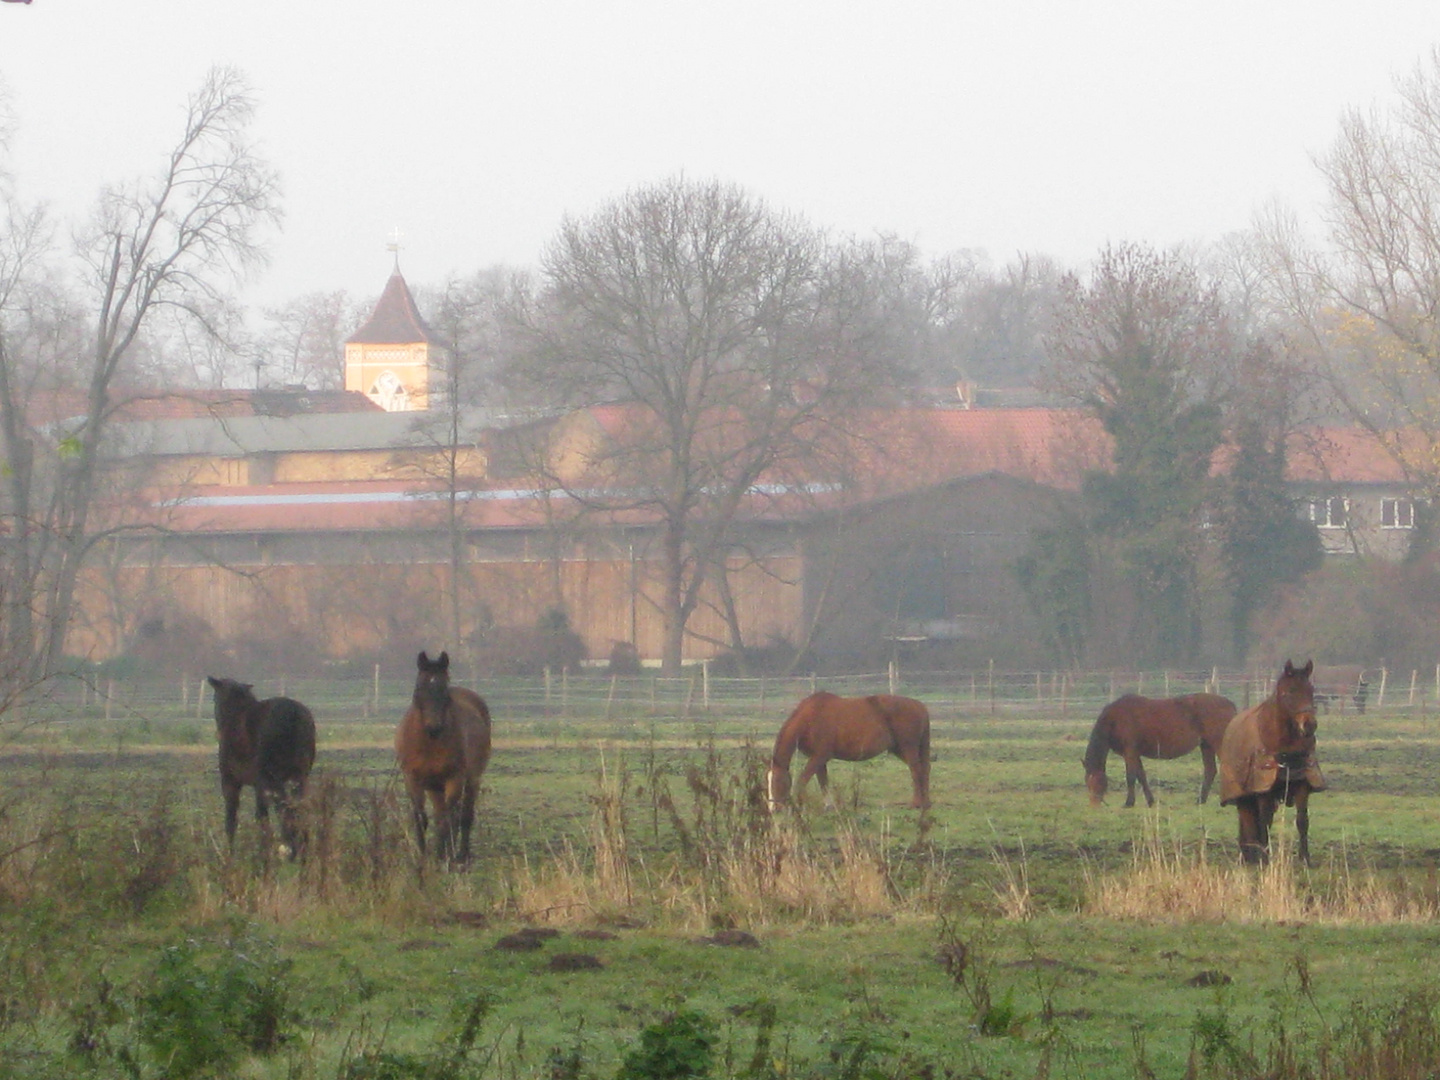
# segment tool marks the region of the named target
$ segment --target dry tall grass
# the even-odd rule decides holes
[[[565,923],[636,918],[695,931],[720,925],[761,925],[779,922],[828,923],[893,913],[902,902],[886,857],[887,837],[868,838],[849,821],[842,821],[833,842],[816,841],[797,814],[771,815],[763,799],[763,764],[757,757],[727,771],[713,752],[686,774],[687,796],[676,797],[665,777],[652,774],[646,778],[655,818],[667,820],[676,842],[673,850],[641,855],[626,809],[629,778],[623,760],[614,767],[602,760],[591,799],[594,808],[585,851],[568,844],[541,863],[525,858],[512,865],[505,880],[509,906],[526,920]]]
[[[1222,858],[1212,858],[1211,844],[1162,838],[1158,816],[1151,814],[1135,844],[1130,866],[1119,873],[1102,874],[1087,865],[1085,913],[1112,918],[1173,922],[1306,922],[1347,925],[1434,921],[1440,914],[1440,897],[1432,886],[1418,889],[1400,875],[1387,879],[1372,870],[1354,868],[1346,854],[1331,858],[1313,870],[1298,864],[1293,835],[1279,816],[1272,837],[1270,862],[1259,867],[1243,865],[1230,847]]]

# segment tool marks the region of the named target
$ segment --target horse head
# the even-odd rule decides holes
[[[1275,699],[1284,729],[1280,734],[1282,743],[1276,750],[1292,751],[1304,748],[1301,744],[1313,741],[1317,725],[1314,692],[1310,677],[1313,671],[1313,659],[1298,669],[1287,659],[1282,673],[1276,684]]]
[[[783,767],[772,761],[767,772],[767,801],[770,809],[774,811],[786,804],[789,800],[791,788],[791,775],[788,767]]]
[[[252,684],[247,684],[228,678],[217,679],[212,676],[207,676],[207,680],[212,688],[214,699],[217,725],[223,727],[242,719],[246,716],[249,706],[256,704]]]
[[[421,714],[426,734],[432,737],[438,737],[444,729],[450,697],[448,677],[449,661],[448,652],[444,650],[436,660],[430,660],[424,650],[417,656],[417,675],[412,701]]]
[[[1108,778],[1106,773],[1103,769],[1092,769],[1088,760],[1082,758],[1082,763],[1087,766],[1086,781],[1092,806],[1101,806],[1108,789]]]

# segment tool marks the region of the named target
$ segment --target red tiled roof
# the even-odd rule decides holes
[[[948,408],[901,407],[873,410],[847,419],[846,426],[853,437],[857,455],[855,465],[862,487],[913,487],[959,476],[997,472],[1064,489],[1076,490],[1086,471],[1110,467],[1111,442],[1098,421],[1081,410],[1042,408],[975,410]],[[610,404],[586,409],[606,437],[619,441],[644,424],[649,413],[637,406]],[[736,422],[733,429],[741,435],[744,424]]]
[[[401,344],[430,343],[433,339],[420,314],[407,284],[397,268],[389,279],[369,319],[347,340],[347,344]]]
[[[1324,484],[1382,484],[1405,485],[1408,479],[1400,460],[1423,461],[1429,458],[1429,444],[1417,433],[1388,432],[1384,437],[1390,444],[1390,448],[1370,431],[1356,427],[1322,427],[1304,430],[1292,435],[1287,445],[1287,476],[1291,481]]]

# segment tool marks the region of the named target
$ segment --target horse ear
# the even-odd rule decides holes
[[[217,680],[215,677],[207,675],[207,679],[213,690],[214,689],[219,689],[222,680]]]
[[[1307,662],[1303,670],[1303,674],[1306,678],[1310,677],[1314,669],[1313,658],[1306,661]]]
[[[1290,677],[1295,674],[1295,670],[1291,661],[1287,659],[1284,666],[1283,672],[1283,676]]]
[[[429,663],[429,661],[426,653],[423,649],[418,655],[417,660],[417,667],[424,669]]]
[[[437,662],[440,670],[444,671],[448,670],[449,660],[448,651],[443,651],[443,649]]]

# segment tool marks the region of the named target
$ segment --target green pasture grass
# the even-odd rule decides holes
[[[1145,764],[1159,805],[1123,810],[1123,765],[1112,756],[1107,804],[1090,807],[1080,763],[1092,716],[1031,717],[1018,710],[936,710],[931,812],[909,809],[909,773],[894,759],[831,766],[833,810],[812,783],[800,821],[822,845],[851,828],[882,846],[904,897],[921,897],[933,872],[943,872],[943,892],[885,917],[832,925],[775,918],[752,926],[758,950],[698,943],[713,930],[641,905],[637,927],[614,928],[615,940],[581,940],[572,924],[536,952],[508,953],[494,944],[524,920],[499,904],[499,878],[518,859],[542,865],[567,848],[588,852],[602,783],[627,778],[625,804],[633,856],[655,866],[678,846],[672,824],[654,805],[657,782],[688,812],[688,775],[715,757],[727,768],[768,750],[776,715],[557,717],[512,718],[496,708],[496,750],[484,782],[472,867],[433,878],[420,903],[363,915],[302,908],[271,919],[230,901],[208,918],[180,899],[134,912],[53,897],[27,905],[0,895],[0,1076],[120,1075],[113,1064],[69,1055],[80,1012],[103,977],[129,1002],[143,993],[164,947],[189,939],[215,943],[245,920],[289,962],[296,1036],[276,1056],[246,1061],[246,1077],[338,1077],[342,1058],[361,1044],[420,1054],[443,1038],[456,1004],[482,992],[494,1000],[480,1037],[494,1076],[545,1076],[550,1052],[580,1046],[590,1075],[611,1076],[642,1028],[683,1005],[714,1019],[736,1062],[749,1062],[764,1006],[775,1008],[770,1056],[796,1076],[836,1075],[845,1048],[869,1038],[894,1075],[921,1075],[924,1064],[970,1076],[1184,1076],[1196,1024],[1217,1016],[1261,1044],[1281,1023],[1293,1034],[1339,1027],[1357,1008],[1437,985],[1431,963],[1440,923],[1347,926],[1124,921],[1084,915],[1087,875],[1122,872],[1149,839],[1233,861],[1236,815],[1217,800],[1199,806],[1200,755]],[[149,804],[165,790],[179,864],[216,876],[225,864],[211,721],[157,714],[143,723],[89,716],[29,723],[0,732],[0,826],[59,820],[75,837],[77,861],[98,855],[85,844],[138,838]],[[1311,800],[1315,888],[1339,875],[1374,871],[1433,894],[1440,849],[1440,725],[1434,718],[1388,711],[1374,716],[1322,714],[1319,753],[1331,787]],[[394,717],[328,718],[322,709],[317,781],[329,775],[354,792],[399,793],[390,744]],[[291,865],[259,866],[248,790],[241,826],[240,874],[288,880],[302,872]],[[1015,1018],[1004,1034],[981,1034],[972,993],[979,978]],[[604,965],[596,971],[550,972],[548,959],[559,951],[591,953]],[[970,954],[968,989],[940,961],[943,945],[959,938]],[[457,925],[449,914],[457,902],[486,908],[484,926]],[[1003,918],[1003,897],[1024,891],[1029,918]],[[345,843],[359,843],[354,817],[346,817]],[[112,1037],[134,1038],[122,1018]]]
[[[300,924],[266,929],[289,969],[295,1035],[279,1054],[247,1063],[246,1077],[335,1076],[358,1031],[394,1053],[423,1054],[442,1038],[456,1004],[482,992],[495,1002],[480,1040],[494,1056],[492,1075],[542,1076],[546,1056],[582,1041],[590,1075],[609,1076],[643,1027],[682,1005],[716,1020],[737,1061],[747,1061],[757,1035],[757,1007],[772,1006],[776,1016],[772,1058],[788,1062],[787,1076],[822,1076],[836,1047],[868,1035],[892,1064],[909,1059],[918,1077],[924,1064],[975,1077],[1035,1076],[1048,1059],[1051,1075],[1118,1079],[1139,1076],[1134,1039],[1143,1032],[1145,1063],[1157,1076],[1184,1076],[1197,1016],[1220,1013],[1243,1038],[1260,1041],[1282,1023],[1292,1038],[1310,1038],[1343,1024],[1357,1006],[1394,1000],[1428,978],[1417,958],[1438,944],[1435,928],[1326,929],[1310,927],[1160,926],[1054,916],[1015,925],[975,919],[961,928],[994,997],[1013,1010],[1013,1022],[1004,1034],[981,1034],[970,999],[937,960],[935,925],[927,919],[779,931],[761,936],[759,948],[723,948],[672,932],[621,930],[613,941],[582,940],[564,933],[534,952],[502,952],[494,944],[513,925],[476,929],[438,925],[395,931],[361,925],[339,934]],[[218,940],[226,926],[191,926],[126,931],[64,958],[76,1002],[83,1002],[100,973],[132,999],[142,993],[161,949],[178,938]],[[91,1067],[65,1050],[79,1021],[64,1008],[2,1033],[12,1076],[85,1075]],[[598,970],[554,973],[549,958],[561,951],[588,952],[602,965]]]

